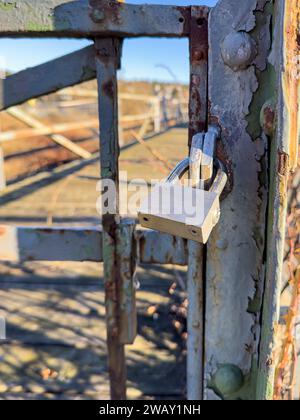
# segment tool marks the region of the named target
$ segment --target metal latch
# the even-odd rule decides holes
[[[220,196],[227,182],[227,176],[223,164],[214,157],[216,140],[218,136],[218,131],[216,127],[212,126],[205,135],[201,133],[194,136],[189,157],[178,163],[174,169],[164,181],[154,186],[150,194],[142,203],[138,213],[139,221],[142,226],[203,243],[207,242],[212,230],[219,220],[220,216]],[[187,185],[180,183],[181,179],[189,169],[190,175]]]

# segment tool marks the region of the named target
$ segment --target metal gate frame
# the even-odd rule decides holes
[[[230,179],[227,197],[223,203],[221,220],[206,249],[199,245],[153,231],[135,231],[135,222],[121,220],[118,214],[103,216],[102,229],[62,229],[2,227],[0,238],[1,259],[63,261],[103,260],[106,298],[108,356],[112,399],[126,399],[126,378],[125,345],[132,342],[136,333],[134,274],[137,262],[188,265],[188,293],[190,299],[188,321],[187,399],[270,399],[272,395],[275,362],[272,356],[275,336],[274,331],[278,316],[278,304],[286,203],[285,197],[287,176],[295,164],[296,148],[299,134],[298,111],[298,97],[299,79],[292,78],[297,64],[291,64],[291,58],[297,51],[299,15],[292,19],[300,0],[287,1],[283,0],[221,0],[214,9],[200,6],[185,7],[125,4],[110,0],[50,0],[43,4],[38,0],[0,1],[0,37],[70,37],[94,39],[96,45],[8,77],[0,85],[0,110],[96,77],[98,81],[99,101],[101,178],[108,178],[118,183],[118,146],[117,71],[120,65],[122,41],[125,37],[188,37],[190,41],[190,110],[189,145],[193,133],[206,130],[208,123],[218,123],[222,132],[217,154],[226,164]]]

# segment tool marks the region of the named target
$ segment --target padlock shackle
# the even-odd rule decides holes
[[[223,163],[219,159],[215,159],[214,164],[217,168],[217,172],[213,182],[209,190],[210,191],[220,195],[224,189],[228,178]],[[180,180],[189,169],[190,165],[190,158],[185,158],[177,164],[173,170],[165,180],[166,183],[175,184],[179,182]]]
[[[164,182],[174,184],[178,182],[183,177],[185,173],[189,170],[190,160],[189,158],[185,158],[175,166],[175,167],[166,179],[166,181]]]
[[[225,168],[223,164],[219,159],[215,158],[214,162],[218,168],[217,171],[216,175],[212,184],[209,190],[210,192],[214,192],[220,196],[224,189],[226,185],[228,178]]]

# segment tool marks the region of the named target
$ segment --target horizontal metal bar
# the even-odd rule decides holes
[[[4,225],[0,225],[0,261],[89,261],[102,262],[102,230],[97,228],[67,228],[59,227],[55,228],[41,227],[19,227]],[[187,262],[186,241],[180,238],[176,238],[169,235],[149,230],[137,230],[139,262],[144,263],[168,264],[185,265]]]
[[[68,228],[27,227],[3,226],[0,226],[0,260],[7,261],[102,261],[101,231],[96,229]]]
[[[96,77],[95,64],[95,51],[94,46],[90,46],[75,52],[26,70],[19,72],[8,77],[4,80],[0,80],[0,110],[6,109],[12,106],[21,104],[32,98],[36,98],[48,94],[55,92],[61,89],[81,83],[92,79]],[[0,22],[3,17],[3,13],[1,9],[1,1],[0,3]]]
[[[37,0],[16,0],[10,3],[0,0],[0,36],[21,37],[27,36],[62,37],[107,37],[112,36],[121,37],[154,36],[181,37],[189,35],[189,25],[190,7],[186,7],[142,4],[134,5],[105,0],[83,0],[79,1],[59,0],[48,0],[44,2]]]

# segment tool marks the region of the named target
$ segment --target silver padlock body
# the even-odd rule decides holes
[[[203,190],[184,186],[177,184],[174,185],[166,183],[162,183],[155,186],[147,198],[143,201],[138,213],[139,221],[142,226],[148,228],[161,231],[172,235],[181,237],[202,243],[206,243],[213,228],[218,221],[220,210],[219,195],[213,192]]]

